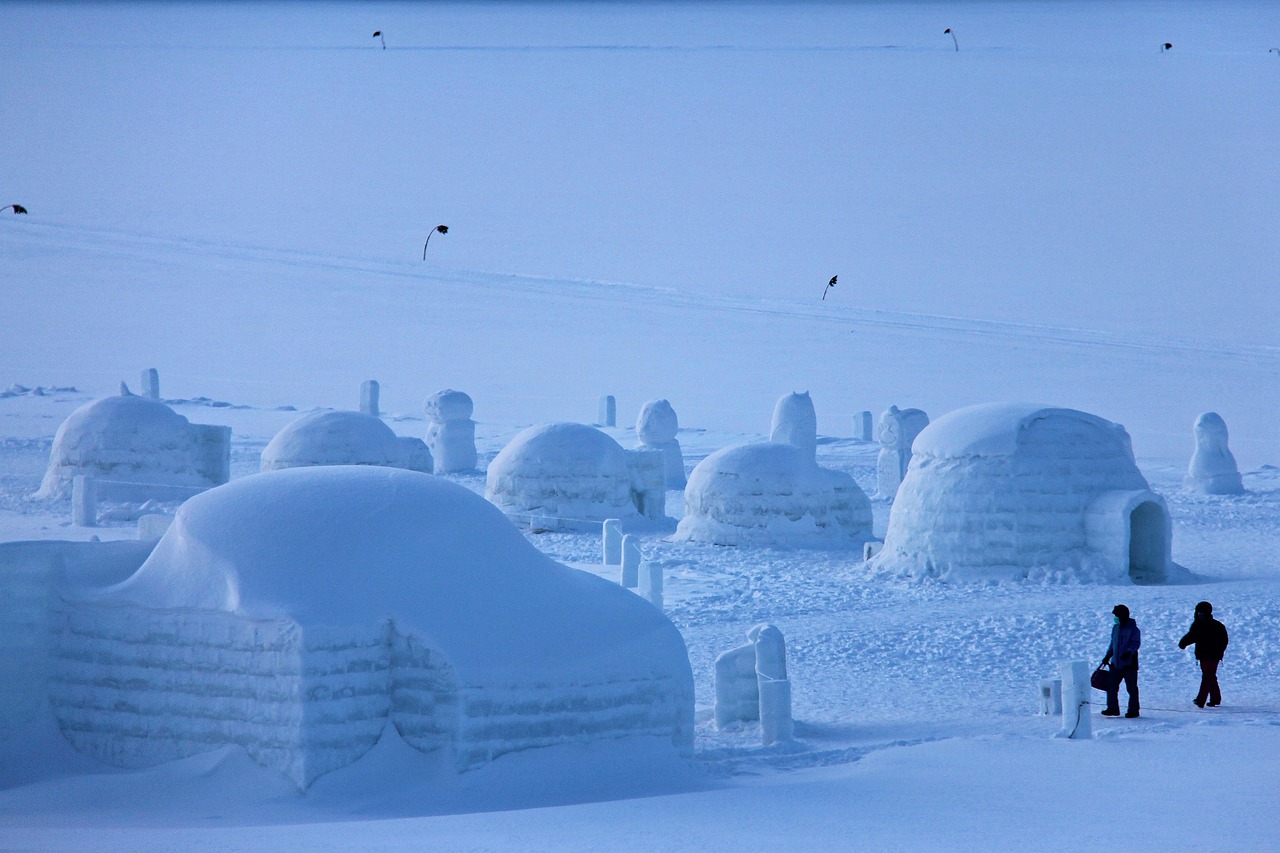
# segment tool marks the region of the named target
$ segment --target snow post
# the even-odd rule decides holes
[[[862,441],[871,442],[874,437],[874,421],[872,411],[863,410],[860,414],[855,424],[855,432]]]
[[[664,608],[663,595],[664,584],[663,569],[660,563],[646,561],[641,563],[639,568],[638,593],[660,610]]]
[[[360,413],[376,417],[380,417],[379,406],[380,385],[378,381],[373,379],[362,381],[360,391]]]
[[[620,519],[606,519],[602,525],[602,563],[607,566],[614,565],[620,565],[622,561],[622,541],[623,537]]]
[[[638,585],[639,579],[639,568],[642,558],[638,538],[632,534],[627,534],[622,537],[621,546],[621,575],[620,582],[623,587],[635,589]]]
[[[1087,662],[1082,661],[1060,662],[1063,729],[1056,736],[1071,739],[1091,739],[1091,716],[1089,708],[1091,695],[1090,672]]]
[[[1062,681],[1059,677],[1040,680],[1040,699],[1041,707],[1040,714],[1045,715],[1062,714]]]
[[[599,398],[598,420],[599,426],[616,427],[616,401],[613,395],[604,395]]]
[[[759,701],[758,680],[756,674],[756,652],[753,642],[719,654],[714,665],[714,716],[717,727],[722,729],[735,722],[759,719]]]
[[[85,475],[78,475],[73,478],[72,501],[72,521],[74,525],[91,527],[96,525],[96,484],[93,478]]]
[[[158,369],[150,368],[141,372],[141,395],[147,399],[160,400]]]
[[[791,711],[791,686],[787,676],[785,656],[785,643],[782,633],[776,626],[765,624],[753,629],[748,636],[755,642],[756,672],[759,694],[759,712],[763,745],[767,746],[791,740],[794,734],[794,726]]]

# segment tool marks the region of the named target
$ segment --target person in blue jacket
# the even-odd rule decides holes
[[[1138,670],[1138,652],[1141,642],[1140,631],[1135,620],[1130,617],[1130,612],[1126,605],[1119,604],[1114,607],[1112,612],[1115,618],[1111,634],[1111,642],[1101,665],[1111,664],[1112,679],[1106,694],[1106,707],[1101,713],[1105,716],[1120,716],[1118,697],[1120,682],[1124,682],[1128,696],[1127,718],[1139,718],[1139,694],[1137,682]]]

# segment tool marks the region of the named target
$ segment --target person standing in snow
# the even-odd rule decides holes
[[[1128,707],[1125,718],[1139,718],[1139,695],[1137,683],[1138,667],[1138,652],[1141,641],[1140,630],[1126,605],[1118,604],[1113,609],[1114,620],[1110,644],[1101,665],[1111,664],[1112,679],[1106,694],[1106,707],[1101,713],[1105,716],[1119,716],[1118,698],[1120,683],[1124,682],[1128,696]]]
[[[1209,707],[1221,705],[1221,695],[1217,677],[1217,670],[1229,641],[1228,634],[1224,625],[1212,617],[1212,605],[1206,601],[1201,601],[1195,606],[1193,623],[1186,634],[1179,642],[1179,648],[1184,649],[1189,645],[1196,645],[1195,654],[1202,673],[1199,691],[1193,702],[1199,707],[1205,707],[1207,698]]]

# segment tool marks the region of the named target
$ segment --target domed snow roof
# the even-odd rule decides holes
[[[131,395],[100,398],[76,409],[60,426],[54,438],[49,466],[37,497],[55,497],[66,493],[74,476],[86,474],[136,482],[157,482],[177,485],[206,486],[212,484],[196,469],[194,453],[195,442],[189,421],[161,402]]]
[[[690,489],[700,488],[720,476],[729,476],[742,485],[737,488],[748,488],[749,483],[768,484],[773,491],[799,482],[813,480],[829,472],[813,464],[802,450],[791,444],[776,442],[755,442],[727,447],[710,454],[696,466],[690,477]]]
[[[419,438],[400,438],[379,418],[358,412],[334,411],[308,414],[288,424],[273,438],[262,453],[261,470],[266,471],[298,467],[333,465],[366,465],[404,468],[428,473],[432,471],[430,452]]]
[[[979,456],[986,457],[1010,456],[1017,452],[1031,426],[1041,421],[1054,420],[1095,433],[1099,440],[1118,443],[1128,450],[1129,444],[1128,436],[1123,427],[1091,414],[1071,409],[1048,407],[1033,404],[1005,402],[974,405],[949,412],[927,426],[914,440],[911,453],[942,459],[956,459]]]
[[[523,467],[561,471],[585,468],[611,470],[626,477],[626,452],[613,438],[593,427],[575,423],[553,423],[528,428],[516,435],[511,441],[494,459],[491,468]]]
[[[375,625],[393,618],[399,631],[416,634],[457,666],[482,665],[491,669],[586,667],[597,657],[617,663],[621,646],[645,659],[685,652],[679,634],[660,612],[620,586],[556,563],[532,546],[494,506],[464,487],[416,472],[363,466],[330,466],[284,470],[251,476],[201,494],[185,503],[151,556],[132,578],[107,591],[109,596],[147,607],[237,611],[250,616],[288,616],[304,626]]]

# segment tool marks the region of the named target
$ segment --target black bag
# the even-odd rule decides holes
[[[1090,680],[1091,686],[1096,689],[1104,691],[1109,691],[1113,685],[1115,672],[1105,669],[1100,665],[1093,673]]]

